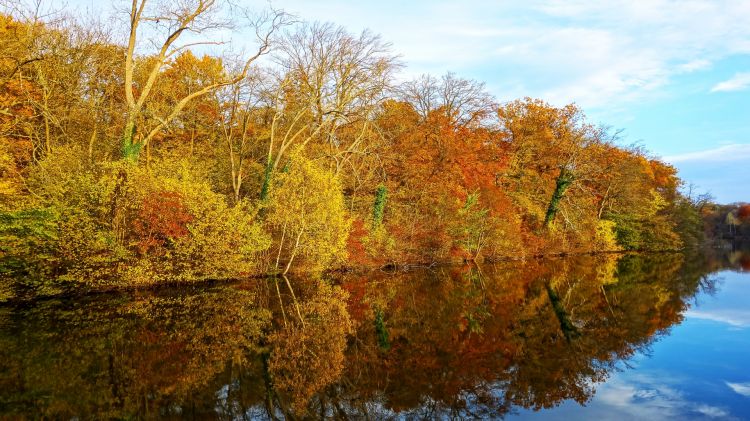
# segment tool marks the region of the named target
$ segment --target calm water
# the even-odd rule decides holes
[[[542,419],[750,419],[750,271],[750,255],[736,252],[713,256],[661,255],[584,257],[492,265],[438,268],[393,273],[379,272],[328,279],[257,280],[239,283],[46,300],[30,304],[0,307],[0,418],[68,418],[311,419],[317,418],[366,419],[505,418]]]

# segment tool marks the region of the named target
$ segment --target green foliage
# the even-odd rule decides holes
[[[671,214],[664,212],[667,202],[658,192],[651,190],[651,201],[639,209],[638,213],[614,213],[606,216],[616,224],[615,229],[618,244],[627,250],[673,250],[682,247],[681,241],[675,230],[675,224],[670,218]]]
[[[136,124],[131,122],[125,127],[122,143],[122,155],[125,160],[131,162],[137,162],[143,145],[140,143],[135,141],[135,136],[137,129]]]
[[[260,194],[260,200],[265,201],[268,197],[270,187],[273,169],[273,166],[271,162],[267,162],[265,166],[263,174],[261,191]]]
[[[480,196],[479,192],[475,192],[468,195],[462,208],[459,209],[457,213],[458,218],[456,227],[452,229],[452,234],[461,248],[473,258],[479,255],[482,249],[488,241],[491,234],[492,222],[489,209],[479,206],[479,200]]]
[[[384,351],[388,351],[391,348],[388,331],[385,325],[384,318],[384,312],[380,309],[375,310],[375,318],[374,322],[378,345],[379,348]]]
[[[54,209],[30,209],[12,212],[0,211],[0,301],[12,297],[11,291],[18,287],[48,290],[47,278],[53,274],[60,261],[54,251],[54,245],[58,239],[57,226],[59,215]]]
[[[545,215],[544,226],[548,227],[553,220],[558,210],[560,201],[563,197],[567,188],[574,182],[574,176],[572,172],[563,167],[560,169],[560,173],[556,181],[556,186]]]
[[[683,246],[695,249],[706,240],[703,229],[703,219],[699,211],[701,204],[692,201],[687,197],[681,195],[672,205],[670,212],[675,223],[675,230],[679,235]]]
[[[384,213],[385,208],[387,199],[387,190],[386,186],[381,184],[377,187],[375,201],[373,205],[373,214],[372,219],[373,229],[378,229],[381,225],[383,221]]]
[[[368,255],[374,257],[380,261],[391,262],[398,261],[399,257],[396,241],[390,233],[386,230],[384,224],[375,229],[369,231],[363,239],[364,247]]]
[[[616,229],[617,225],[614,221],[606,220],[599,220],[597,224],[595,237],[596,241],[596,245],[599,250],[610,251],[620,250],[617,239],[617,231]]]
[[[555,314],[560,324],[560,328],[568,342],[580,336],[580,332],[573,323],[565,309],[562,301],[557,293],[550,284],[546,284],[546,288],[550,302],[553,308]]]

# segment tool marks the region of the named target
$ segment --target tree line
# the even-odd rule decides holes
[[[19,289],[51,294],[66,288],[138,285],[356,267],[519,258],[551,254],[630,250],[674,250],[698,244],[702,237],[701,201],[682,193],[675,168],[653,157],[640,147],[622,145],[617,132],[591,122],[576,104],[559,107],[532,97],[501,103],[479,82],[452,74],[426,75],[404,82],[396,78],[402,64],[382,37],[369,31],[356,34],[331,23],[302,22],[278,9],[254,12],[220,0],[161,1],[134,0],[121,12],[119,24],[93,24],[63,11],[44,13],[41,1],[29,9],[9,3],[0,17],[0,265],[3,281],[0,295],[13,296]],[[244,53],[228,34],[246,37]]]

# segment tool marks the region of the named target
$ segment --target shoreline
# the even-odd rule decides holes
[[[519,263],[542,260],[562,259],[586,256],[624,255],[663,254],[689,253],[690,249],[675,249],[673,250],[610,250],[579,252],[560,252],[531,255],[527,257],[515,257],[509,256],[489,258],[485,258],[480,261],[470,260],[449,260],[429,262],[412,262],[390,263],[379,266],[371,265],[345,266],[324,271],[319,276],[351,274],[364,274],[377,271],[388,272],[406,272],[418,270],[424,270],[439,267],[450,267],[470,265],[513,263]],[[311,275],[311,272],[299,272],[286,275],[267,273],[254,274],[241,278],[212,279],[189,281],[175,281],[145,285],[114,285],[98,288],[81,288],[77,290],[66,291],[57,294],[41,295],[32,294],[13,297],[4,301],[0,301],[0,308],[6,307],[27,305],[48,300],[61,299],[78,299],[108,294],[123,293],[138,291],[157,291],[161,289],[193,287],[200,288],[206,288],[218,285],[225,285],[255,280],[265,280],[303,277]],[[701,248],[709,245],[705,244]]]

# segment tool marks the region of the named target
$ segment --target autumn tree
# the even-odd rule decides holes
[[[269,200],[270,209],[267,220],[276,229],[276,269],[281,270],[280,263],[285,263],[284,274],[288,272],[297,258],[302,257],[306,263],[308,270],[321,270],[334,263],[342,261],[346,252],[346,243],[349,227],[349,220],[344,206],[340,183],[336,175],[316,162],[295,153],[285,166],[285,170],[274,179]]]
[[[510,189],[517,205],[521,208],[531,229],[550,228],[559,212],[563,213],[565,227],[577,234],[584,230],[591,213],[590,191],[586,189],[587,181],[596,178],[605,171],[595,157],[602,151],[602,146],[611,142],[611,137],[606,129],[588,124],[580,108],[572,104],[560,108],[551,106],[543,101],[528,98],[507,103],[497,111],[510,154],[509,169],[498,177],[501,184]]]
[[[151,141],[162,150],[175,150],[176,154],[193,158],[198,157],[206,157],[209,146],[215,144],[219,128],[218,122],[221,104],[215,93],[211,92],[194,99],[185,106],[180,114]],[[161,82],[152,92],[152,100],[145,107],[149,115],[163,115],[176,105],[181,99],[205,85],[219,83],[224,76],[226,66],[221,59],[206,55],[198,57],[188,50],[174,58],[162,71]],[[147,151],[151,147],[147,144]]]
[[[261,273],[319,271],[343,265],[391,266],[489,260],[560,253],[629,249],[670,250],[700,243],[700,215],[705,215],[718,233],[727,223],[742,236],[747,225],[736,206],[723,208],[696,200],[683,186],[674,168],[636,147],[621,146],[617,131],[590,123],[578,105],[557,106],[527,98],[498,105],[483,83],[448,73],[395,84],[394,76],[400,65],[387,42],[369,30],[355,34],[330,23],[292,22],[285,13],[272,9],[254,17],[231,0],[132,0],[127,3],[127,38],[118,42],[110,25],[49,8],[42,0],[0,1],[0,177],[0,262],[10,273],[0,295],[25,288],[40,294],[76,289],[242,277]],[[252,52],[239,54],[226,35],[250,33]],[[377,324],[387,327],[389,314],[382,313]],[[143,165],[132,165],[144,154]]]
[[[253,74],[241,82],[226,87],[217,92],[220,97],[221,106],[220,111],[220,127],[221,149],[225,151],[225,159],[219,160],[229,164],[225,172],[229,174],[231,181],[231,188],[235,202],[241,199],[248,178],[263,172],[265,168],[262,163],[265,157],[263,147],[269,137],[270,121],[272,110],[267,103],[267,96],[263,86],[263,74]],[[251,192],[256,195],[257,190]]]
[[[370,117],[377,106],[384,100],[394,71],[398,65],[387,44],[377,35],[365,30],[360,35],[352,35],[342,28],[332,24],[306,23],[284,36],[274,57],[282,70],[277,82],[277,91],[274,98],[276,113],[274,117],[268,151],[265,186],[292,145],[312,148],[311,156],[327,158],[334,173],[340,173],[343,169],[356,170],[355,160],[373,153],[372,140],[376,135]],[[265,187],[260,196],[265,196]]]
[[[331,286],[325,281],[317,281],[315,294],[301,304],[300,317],[270,335],[269,339],[272,349],[268,364],[274,388],[282,399],[288,399],[292,410],[299,415],[305,414],[310,400],[313,396],[338,379],[344,368],[347,336],[352,333],[352,324],[346,305],[348,296],[344,290],[337,286]]]
[[[258,46],[254,53],[244,59],[243,64],[237,72],[220,74],[216,79],[204,81],[179,97],[159,115],[151,116],[146,112],[153,90],[161,78],[163,68],[172,60],[189,49],[202,45],[220,45],[224,43],[210,39],[209,34],[236,27],[224,15],[229,14],[244,14],[249,17],[246,12],[220,0],[192,0],[184,4],[173,5],[166,1],[152,2],[145,0],[133,0],[129,13],[129,32],[124,64],[125,84],[125,94],[127,110],[123,136],[123,155],[126,159],[137,160],[140,150],[145,146],[163,129],[167,127],[185,108],[192,101],[224,86],[239,82],[246,77],[254,61],[269,51],[274,32],[287,23],[287,15],[280,11],[272,10],[261,15],[250,22],[249,26],[257,37]],[[157,47],[153,55],[139,56],[138,52],[143,48],[139,33],[140,29],[146,29],[149,37]],[[142,75],[138,80],[136,74]]]

